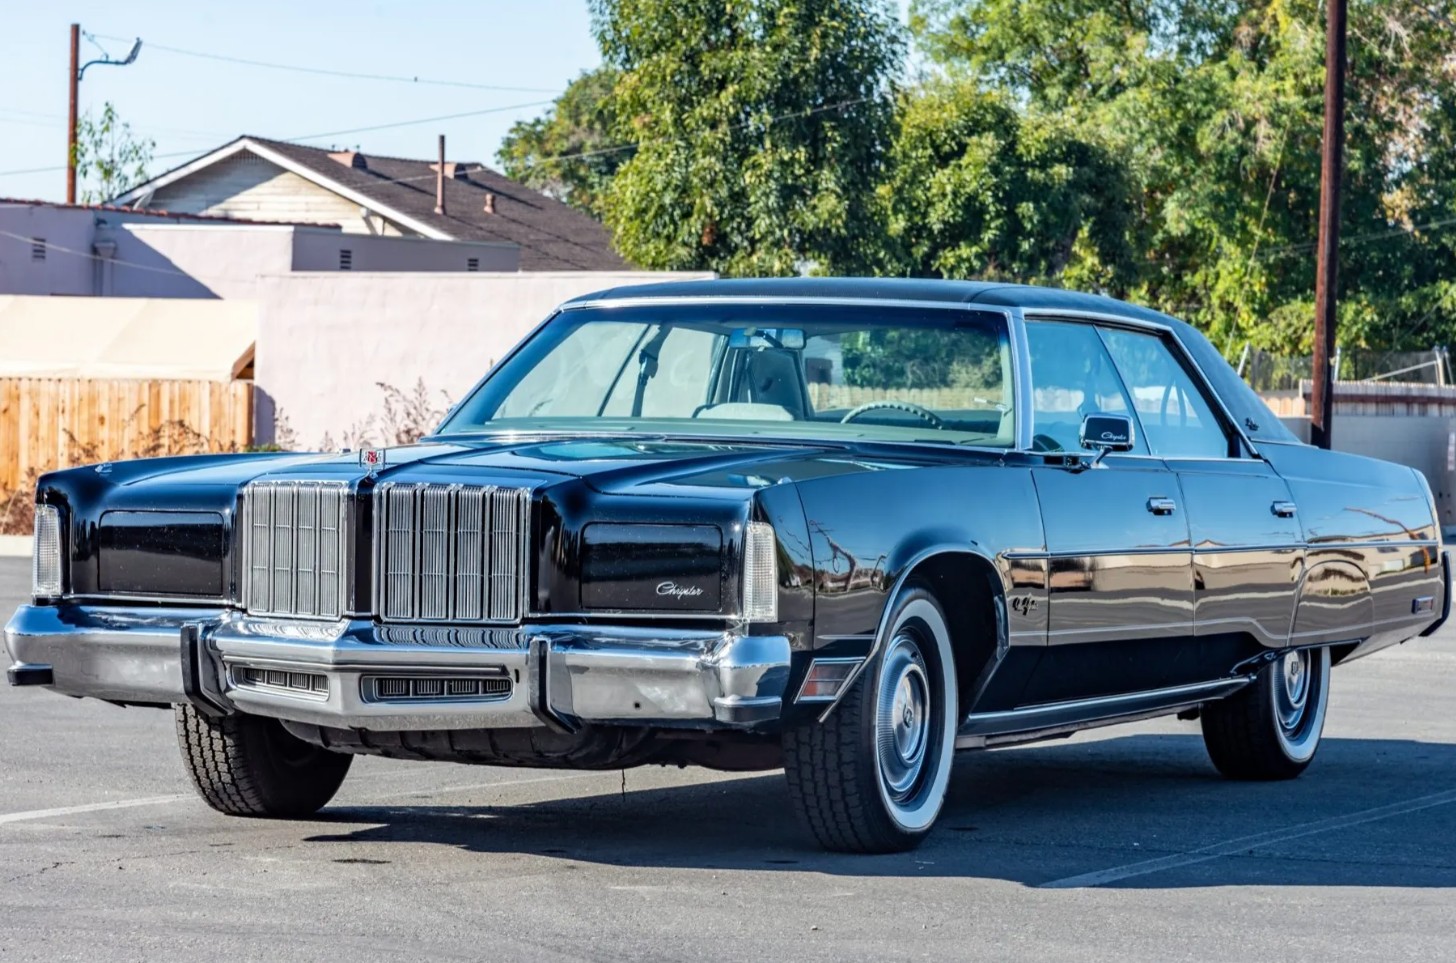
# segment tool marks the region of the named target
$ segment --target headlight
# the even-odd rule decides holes
[[[33,596],[37,598],[54,598],[62,595],[62,545],[60,513],[57,507],[50,505],[36,505],[34,520],[33,577]]]
[[[777,621],[777,565],[775,533],[771,525],[764,522],[749,522],[746,528],[743,565],[743,618],[749,621]]]

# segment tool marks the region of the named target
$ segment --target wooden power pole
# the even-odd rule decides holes
[[[1326,69],[1324,119],[1318,233],[1311,436],[1312,443],[1322,448],[1331,449],[1335,374],[1332,366],[1336,343],[1338,256],[1340,217],[1340,197],[1343,168],[1344,115],[1346,54],[1346,0],[1326,0]]]
[[[73,23],[70,27],[70,50],[68,80],[69,99],[68,120],[68,145],[66,191],[66,204],[76,204],[76,169],[77,147],[79,63],[79,24]]]

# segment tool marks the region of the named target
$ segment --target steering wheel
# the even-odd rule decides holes
[[[907,412],[917,416],[936,429],[945,429],[945,422],[933,412],[921,406],[908,402],[888,399],[868,402],[857,407],[845,414],[841,419],[841,424],[847,424],[864,414],[871,411],[881,409],[893,409]]]
[[[1162,396],[1160,410],[1160,423],[1164,426],[1168,425],[1168,411],[1169,405],[1175,385],[1171,383],[1165,386]],[[1188,400],[1186,394],[1181,386],[1177,386],[1178,390],[1179,410],[1179,428],[1186,428],[1188,421]]]

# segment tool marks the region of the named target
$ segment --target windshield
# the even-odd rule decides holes
[[[674,304],[567,310],[555,317],[491,374],[448,418],[437,435],[491,431],[588,431],[932,442],[1011,448],[1014,438],[1011,354],[1004,316],[966,309],[902,308],[850,305]]]

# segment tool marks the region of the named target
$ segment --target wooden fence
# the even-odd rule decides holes
[[[240,450],[252,443],[253,385],[247,381],[219,382],[202,381],[0,378],[0,493],[24,486],[37,474],[60,467],[125,458]]]

